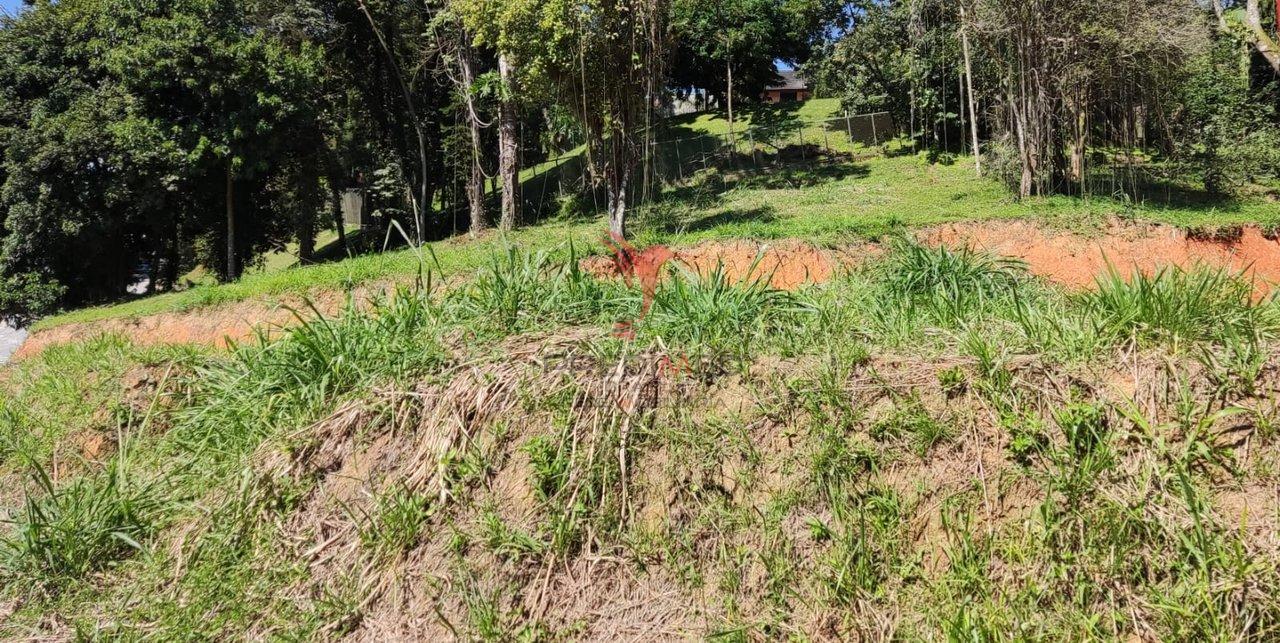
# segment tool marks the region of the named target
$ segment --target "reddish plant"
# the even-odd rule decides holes
[[[680,355],[673,359],[670,354],[663,356],[659,361],[658,367],[660,373],[669,377],[692,373],[692,368],[688,359],[687,355]]]
[[[652,305],[663,266],[669,261],[676,257],[676,253],[663,245],[657,245],[638,250],[618,234],[611,232],[604,239],[604,244],[614,252],[613,260],[616,272],[623,277],[625,283],[630,286],[638,282],[642,292],[642,306],[639,316],[632,322],[621,322],[615,332],[620,336],[629,338],[634,337],[633,325],[644,319]]]

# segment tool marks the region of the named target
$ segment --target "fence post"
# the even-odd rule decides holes
[[[847,133],[851,147],[855,142],[853,137],[851,121],[851,117],[849,111],[845,109],[845,116]]]
[[[871,125],[873,133],[873,144],[878,146],[878,135],[876,125],[876,114],[872,114],[870,117]]]
[[[673,140],[675,152],[677,157],[677,170],[678,180],[682,182],[684,181],[683,173],[682,160],[680,153],[680,139]]]

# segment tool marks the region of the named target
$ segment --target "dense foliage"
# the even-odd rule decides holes
[[[1222,8],[1220,18],[1207,5],[1181,0],[1130,0],[1108,3],[1044,0],[1016,3],[983,0],[894,2],[871,0],[855,3],[853,27],[828,43],[807,69],[824,91],[840,97],[854,113],[887,110],[918,145],[955,152],[981,146],[987,167],[1021,196],[1067,192],[1085,194],[1098,191],[1099,169],[1107,169],[1105,192],[1121,189],[1132,198],[1139,198],[1142,171],[1178,169],[1178,179],[1197,177],[1210,192],[1229,192],[1243,184],[1280,175],[1273,144],[1280,131],[1276,75],[1266,61],[1273,14],[1253,0]],[[1133,160],[1153,158],[1174,163],[1137,167]],[[1260,30],[1252,28],[1251,8],[1260,15]]]

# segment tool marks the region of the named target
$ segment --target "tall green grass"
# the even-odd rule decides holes
[[[305,426],[326,412],[335,400],[380,384],[407,383],[436,369],[447,358],[440,335],[442,326],[439,305],[426,293],[401,288],[389,295],[376,297],[361,306],[351,300],[342,314],[328,318],[312,308],[310,314],[298,311],[299,325],[279,330],[278,338],[261,334],[255,341],[234,348],[229,357],[210,359],[189,377],[194,400],[181,411],[172,438],[178,449],[198,457],[208,451],[233,456],[253,447],[260,439],[283,428]]]
[[[1018,261],[1000,258],[977,252],[966,247],[956,250],[941,246],[932,248],[911,242],[899,241],[887,260],[881,265],[879,277],[887,294],[894,298],[896,304],[910,308],[919,306],[940,324],[955,325],[984,312],[992,305],[1010,298],[1025,279],[1025,265]]]
[[[1274,300],[1254,302],[1252,284],[1239,275],[1220,269],[1201,268],[1189,270],[1173,267],[1150,274],[1138,272],[1126,278],[1113,269],[1097,280],[1096,289],[1083,295],[1081,300],[1086,312],[1094,318],[1102,331],[1115,341],[1143,344],[1166,344],[1176,347],[1198,342],[1221,342],[1274,335],[1280,323]]]
[[[12,580],[25,580],[52,590],[65,583],[81,579],[90,573],[110,568],[129,555],[146,550],[144,544],[162,523],[166,500],[158,482],[140,480],[132,476],[123,455],[112,460],[102,473],[74,478],[64,485],[55,485],[41,464],[32,465],[35,489],[29,490],[23,508],[11,521],[11,533],[0,538],[0,570]]]
[[[616,315],[638,308],[639,301],[635,294],[624,290],[615,284],[598,280],[581,269],[575,246],[569,243],[567,259],[557,259],[546,250],[524,251],[512,246],[496,254],[472,282],[445,298],[449,313],[459,320],[465,319],[472,328],[500,336],[553,326],[599,322],[608,314]]]
[[[706,276],[681,268],[675,276],[661,284],[656,293],[652,308],[642,327],[645,334],[657,337],[692,354],[710,356],[725,355],[748,357],[761,343],[798,330],[802,317],[810,315],[816,311],[804,296],[786,292],[772,287],[768,275],[740,281],[731,280],[722,265],[718,265]],[[754,265],[747,274],[755,272]]]

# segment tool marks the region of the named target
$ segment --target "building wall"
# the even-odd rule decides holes
[[[762,100],[767,103],[796,102],[801,102],[809,100],[812,94],[807,88],[800,90],[766,90],[763,95]],[[784,94],[789,94],[795,97],[784,102]]]

